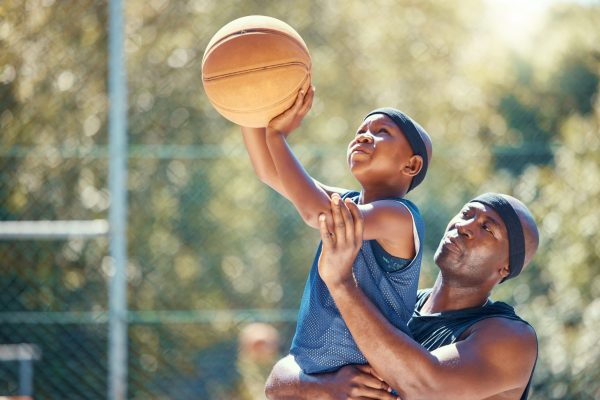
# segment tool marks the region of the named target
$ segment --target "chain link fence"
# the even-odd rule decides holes
[[[486,1],[444,2],[425,1],[315,2],[133,0],[125,2],[125,42],[128,82],[128,180],[127,253],[128,311],[127,399],[261,399],[265,376],[279,356],[286,354],[295,328],[296,312],[319,236],[299,218],[292,206],[255,178],[238,129],[218,115],[208,103],[201,86],[201,59],[208,40],[224,24],[242,15],[263,14],[283,19],[299,31],[311,51],[317,98],[302,127],[290,137],[292,147],[311,175],[328,184],[356,188],[345,163],[345,146],[366,112],[378,106],[392,105],[414,116],[432,135],[435,155],[426,180],[410,197],[418,204],[427,222],[426,249],[420,285],[430,286],[438,272],[431,258],[448,220],[471,197],[486,190],[514,194],[530,206],[540,225],[542,244],[537,257],[520,278],[498,288],[493,297],[510,302],[537,328],[541,348],[531,398],[600,399],[600,353],[596,347],[600,317],[598,259],[600,152],[598,81],[600,77],[600,4],[593,2],[499,8]],[[101,221],[94,235],[39,236],[28,239],[7,235],[0,238],[0,395],[55,399],[107,398],[108,391],[108,283],[112,272],[108,237],[102,228],[112,202],[108,187],[108,9],[106,1],[4,0],[0,6],[0,216],[4,229],[9,221]],[[529,26],[496,26],[516,7],[528,16]],[[32,345],[36,352],[16,350],[14,345]]]

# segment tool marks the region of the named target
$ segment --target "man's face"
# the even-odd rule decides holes
[[[434,256],[434,260],[441,270],[445,278],[455,280],[463,285],[476,285],[492,278],[496,279],[498,270],[508,265],[509,254],[507,230],[501,218],[492,208],[477,202],[469,202],[463,208],[450,222]]]

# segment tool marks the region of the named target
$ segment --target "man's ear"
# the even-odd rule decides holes
[[[409,176],[413,177],[417,175],[419,173],[423,166],[423,160],[421,156],[417,155],[413,155],[408,161],[405,165],[403,169],[403,173]]]
[[[508,265],[506,265],[502,267],[499,272],[503,280],[504,279],[510,275],[510,270]]]

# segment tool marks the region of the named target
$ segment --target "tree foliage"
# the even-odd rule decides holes
[[[228,21],[248,14],[265,14],[284,20],[297,29],[307,43],[313,62],[312,78],[318,93],[310,114],[289,141],[311,175],[328,184],[356,188],[345,161],[345,147],[366,112],[388,104],[406,111],[428,130],[434,141],[434,157],[424,184],[409,197],[418,204],[427,222],[426,255],[420,286],[431,285],[437,271],[430,258],[449,219],[465,201],[486,190],[513,194],[529,205],[538,222],[542,238],[539,254],[523,276],[498,288],[494,297],[516,304],[520,313],[536,327],[540,346],[532,398],[597,398],[600,394],[600,353],[596,345],[600,320],[600,280],[596,273],[599,257],[600,106],[598,96],[600,73],[600,8],[596,5],[559,4],[548,9],[537,28],[509,42],[504,39],[518,32],[520,26],[497,28],[498,15],[490,14],[490,2],[474,0],[460,2],[418,1],[335,2],[195,1],[125,1],[129,116],[128,227],[128,306],[134,316],[130,324],[129,389],[130,398],[235,397],[236,336],[240,323],[264,317],[263,311],[297,309],[317,241],[318,233],[305,226],[289,204],[257,180],[244,152],[239,129],[217,114],[204,96],[200,77],[202,54],[211,36]],[[1,220],[106,218],[110,200],[107,185],[107,16],[106,1],[5,0],[0,6],[0,214]],[[0,342],[32,342],[41,345],[44,357],[36,371],[36,392],[43,398],[75,393],[80,397],[103,397],[106,389],[106,325],[99,323],[45,320],[9,321],[8,312],[101,312],[107,308],[108,241],[75,239],[66,241],[0,242]],[[0,367],[0,390],[15,393],[16,369]],[[281,318],[275,323],[288,343],[294,328],[293,319]]]

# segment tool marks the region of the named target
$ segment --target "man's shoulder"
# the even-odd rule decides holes
[[[538,345],[536,333],[532,327],[524,321],[498,317],[494,317],[477,322],[471,327],[469,335],[457,344],[457,346],[466,346],[463,350],[475,352],[479,358],[487,360],[500,368],[510,365],[511,372],[521,376],[529,376],[538,356]]]
[[[525,321],[521,319],[512,319],[501,317],[492,317],[477,322],[470,327],[463,337],[463,340],[469,339],[481,342],[487,342],[496,344],[503,343],[521,348],[537,348],[537,336],[533,327]]]
[[[501,398],[516,398],[525,391],[537,359],[538,352],[536,336],[532,326],[521,320],[498,317],[491,317],[477,322],[469,328],[469,335],[454,343],[434,349],[431,353],[441,360],[453,360],[461,365],[470,366],[469,370],[473,373],[473,377],[478,377],[482,374],[488,376],[488,384],[496,386],[496,395],[501,393],[506,396]],[[498,398],[494,397],[486,396],[486,398]]]

